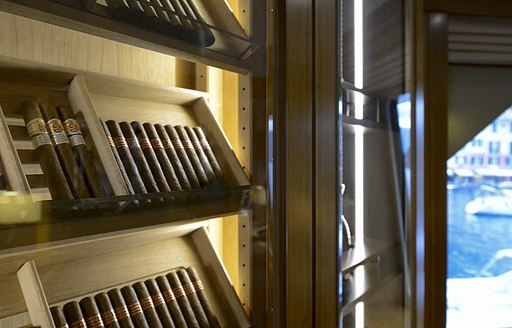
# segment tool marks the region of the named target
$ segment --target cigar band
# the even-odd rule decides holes
[[[104,327],[103,320],[102,320],[100,315],[98,314],[97,314],[87,318],[86,319],[87,328],[97,328]]]
[[[129,316],[127,307],[125,306],[127,305],[121,305],[121,306],[115,309],[114,311],[116,316],[118,320],[121,320],[128,317]]]
[[[113,139],[110,135],[108,136],[107,137],[107,141],[111,147],[116,147]]]
[[[205,289],[204,288],[201,280],[197,280],[193,282],[194,287],[196,291],[200,291]]]
[[[117,318],[116,317],[113,309],[110,310],[101,314],[103,321],[105,325],[108,325],[112,323],[117,322]]]
[[[52,118],[54,119],[49,119],[46,124],[48,130],[50,134],[66,133],[64,131],[64,128],[61,121],[58,119]]]
[[[145,298],[139,300],[139,301],[143,311],[147,310],[154,307],[153,301],[152,301],[151,297],[147,297]]]
[[[162,141],[158,138],[153,138],[155,139],[151,139],[151,144],[154,149],[163,149],[164,147]]]
[[[113,140],[116,148],[128,148],[128,146],[125,138],[121,136],[119,137],[115,137]]]
[[[175,149],[184,149],[183,145],[179,139],[174,139],[176,140],[172,140],[172,143]]]
[[[194,147],[197,151],[201,151],[203,150],[202,146],[199,141],[200,140],[195,139],[197,140],[192,141],[192,143]]]
[[[188,150],[194,149],[194,148],[191,141],[188,139],[182,141],[183,145],[183,147],[186,149],[190,149]]]
[[[152,148],[152,146],[149,140],[150,139],[144,138],[142,138],[139,140],[140,146],[143,150],[144,149]]]
[[[82,135],[80,134],[76,134],[78,135],[73,135],[69,136],[69,142],[73,148],[79,145],[85,145],[85,141]]]
[[[154,295],[153,294],[152,299],[153,303],[155,307],[161,306],[161,305],[165,304],[164,301],[163,297],[161,293],[158,293]]]
[[[75,322],[73,322],[70,324],[70,328],[86,328],[87,326],[85,320],[82,318]]]
[[[26,125],[27,131],[29,135],[31,138],[35,135],[40,134],[46,134],[47,132],[45,124],[43,119],[41,118],[35,118],[27,123]]]
[[[70,118],[71,119],[68,119],[63,122],[65,131],[68,136],[78,134],[82,134],[79,123],[74,119]]]
[[[34,149],[36,149],[41,146],[46,145],[52,145],[52,142],[48,134],[44,133],[46,134],[40,134],[33,137],[32,137],[31,141]]]
[[[204,139],[200,141],[201,145],[204,150],[211,150],[209,143]]]
[[[129,148],[140,148],[140,145],[137,139],[135,138],[126,138],[126,142]]]
[[[185,294],[184,290],[182,286],[177,286],[177,287],[172,289],[172,291],[174,294],[176,299],[178,299],[184,296],[185,296]]]
[[[176,301],[176,297],[175,296],[171,290],[167,290],[163,292],[162,295],[166,303],[170,303]]]
[[[183,288],[186,295],[188,295],[192,293],[195,293],[195,290],[193,285],[191,284],[193,283],[187,283],[183,285]]]
[[[166,139],[162,140],[162,141],[164,149],[174,149],[174,147],[170,139]]]
[[[137,300],[136,302],[129,304],[128,305],[128,312],[129,312],[131,316],[135,316],[135,315],[143,313],[139,302]]]

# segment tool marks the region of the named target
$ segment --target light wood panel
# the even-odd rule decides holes
[[[175,58],[170,56],[90,35],[70,30],[49,24],[36,21],[0,11],[0,55],[30,60],[36,62],[61,66],[75,69],[101,73],[124,78],[172,86],[175,82]]]

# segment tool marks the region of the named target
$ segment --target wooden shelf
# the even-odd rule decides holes
[[[0,10],[33,19],[139,47],[158,52],[244,74],[249,72],[251,67],[250,57],[256,51],[257,47],[247,36],[230,10],[222,0],[196,0],[196,3],[205,17],[205,21],[195,21],[195,23],[208,27],[212,32],[215,38],[214,44],[208,47],[201,47],[137,25],[132,25],[113,18],[103,1],[58,0],[48,1],[16,0],[0,0]]]

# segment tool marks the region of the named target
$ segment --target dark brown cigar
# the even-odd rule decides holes
[[[163,276],[157,276],[156,280],[165,302],[170,313],[174,323],[177,328],[187,328],[187,324],[185,319],[174,294],[167,278]]]
[[[216,328],[220,328],[220,324],[212,309],[211,305],[203,286],[202,282],[199,277],[196,270],[192,267],[188,267],[186,270],[194,287],[195,291],[205,313],[207,317],[211,327]]]
[[[176,272],[182,285],[185,292],[186,297],[188,300],[198,322],[201,328],[209,328],[210,326],[208,319],[203,308],[197,295],[193,284],[191,281],[187,272],[185,269],[180,269],[176,271]]]
[[[31,140],[38,160],[45,178],[50,193],[53,200],[64,200],[73,199],[73,195],[65,175],[50,137],[46,129],[45,123],[40,112],[38,104],[32,101],[26,101],[21,104],[21,110],[26,126],[28,134]]]
[[[149,328],[149,325],[145,317],[141,306],[139,302],[136,294],[134,290],[131,286],[126,286],[121,288],[121,292],[126,303],[130,317],[133,323],[136,328]]]
[[[95,166],[93,162],[91,154],[87,148],[79,124],[75,118],[75,115],[70,107],[66,106],[58,106],[57,110],[63,124],[65,132],[69,140],[70,145],[77,155],[77,160],[81,171],[85,176],[85,181],[89,191],[92,196],[97,197],[107,196],[108,194],[102,184]]]
[[[70,328],[82,328],[87,327],[86,324],[83,314],[80,308],[79,303],[75,301],[72,301],[67,303],[63,306],[63,310],[67,321]]]
[[[132,185],[127,173],[125,169],[125,166],[122,161],[119,154],[114,141],[108,127],[107,126],[104,121],[100,119],[100,122],[102,126],[111,149],[116,162],[117,162],[119,168],[124,181],[127,187],[129,194],[135,194],[135,192]],[[143,187],[143,183],[141,180],[140,182]],[[125,150],[129,152],[127,149]],[[134,162],[133,165],[135,165]]]
[[[138,282],[132,285],[132,286],[135,291],[144,314],[149,326],[152,328],[162,328],[163,326],[160,320],[154,304],[146,286],[143,282]]]
[[[168,34],[169,36],[176,37],[181,37],[183,33],[183,26],[167,0],[150,0],[153,4],[160,20],[160,26],[159,30],[164,33]]]
[[[50,306],[50,311],[55,327],[56,328],[69,328],[68,324],[67,324],[65,316],[63,310],[60,306],[52,306],[51,308]]]
[[[123,165],[125,169],[132,186],[135,193],[140,194],[147,193],[147,190],[141,177],[133,157],[129,149],[125,138],[118,123],[112,120],[109,120],[105,122],[111,134],[116,148]]]
[[[164,328],[174,328],[175,326],[170,313],[165,303],[165,301],[161,293],[157,283],[154,279],[149,279],[144,282],[150,295],[156,311],[161,323]]]
[[[175,296],[178,303],[180,307],[182,313],[187,323],[188,327],[200,328],[200,326],[195,315],[191,305],[186,295],[182,285],[176,272],[169,272],[166,276],[172,288],[172,291]]]
[[[184,128],[178,125],[175,128],[177,132],[185,150],[188,157],[192,165],[200,183],[203,188],[208,186],[212,183],[208,179],[205,170],[202,165],[190,139]]]
[[[171,7],[174,12],[178,14],[178,18],[183,28],[181,36],[183,40],[196,44],[197,44],[197,39],[198,35],[190,18],[188,17],[181,4],[178,0],[162,0],[162,2],[168,2],[167,6]]]
[[[157,30],[159,27],[159,17],[155,9],[150,3],[148,0],[139,0],[139,2],[142,7],[144,11],[145,15],[142,20],[141,24],[145,27],[149,29]]]
[[[98,293],[94,298],[99,311],[103,321],[105,328],[121,328],[118,321],[112,304],[107,294],[103,293]]]
[[[127,20],[130,20],[131,16],[131,11],[126,0],[106,0],[107,7],[108,7],[112,15],[116,18]]]
[[[112,305],[116,317],[119,325],[122,328],[133,328],[135,327],[131,319],[126,302],[123,297],[120,290],[115,288],[108,291],[107,293]]]
[[[203,167],[204,171],[207,176],[208,180],[211,184],[219,184],[217,177],[203,148],[195,132],[191,127],[185,126],[184,128],[193,146],[202,167]]]
[[[130,12],[129,21],[136,24],[142,22],[145,16],[144,10],[138,0],[126,0],[130,9]]]
[[[80,306],[83,313],[88,328],[101,328],[105,327],[98,308],[93,298],[89,297],[85,297],[79,301]]]
[[[149,139],[143,127],[139,122],[134,121],[130,123],[134,133],[134,134],[137,139],[144,157],[150,169],[152,175],[158,187],[158,190],[162,192],[167,192],[172,191],[168,184],[164,173]]]
[[[145,158],[144,154],[132,128],[130,124],[126,122],[120,122],[119,125],[126,140],[129,149],[135,163],[138,171],[146,188],[149,193],[154,193],[159,192],[159,190],[156,182],[149,166]]]
[[[218,180],[221,182],[223,181],[223,176],[222,171],[214,153],[213,152],[207,139],[202,128],[197,126],[193,128],[198,139],[201,147],[206,155],[211,166]]]
[[[149,139],[154,152],[165,176],[166,180],[171,188],[171,190],[177,191],[181,191],[183,190],[178,179],[175,171],[164,149],[163,143],[159,137],[155,128],[152,124],[148,123],[144,123],[143,126],[146,133]]]
[[[180,0],[183,2],[183,6],[186,7],[188,6],[189,9],[185,9],[188,15],[193,18],[200,23],[195,25],[198,31],[199,40],[198,44],[205,47],[211,46],[215,41],[214,35],[210,29],[206,24],[205,20],[199,9],[194,1],[195,0]]]
[[[191,190],[192,188],[191,183],[176,151],[166,131],[162,125],[156,123],[155,128],[161,141],[165,151],[173,167],[182,189],[187,190]],[[196,181],[197,185],[196,184],[195,189],[200,189],[199,181]],[[192,168],[191,172],[195,174]]]

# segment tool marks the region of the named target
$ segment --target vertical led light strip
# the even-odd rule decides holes
[[[361,126],[354,126],[354,172],[355,212],[355,242],[358,243],[364,239],[364,195],[364,147],[364,128]]]
[[[363,66],[364,62],[363,57],[363,0],[354,0],[354,84],[356,88],[363,89]]]

